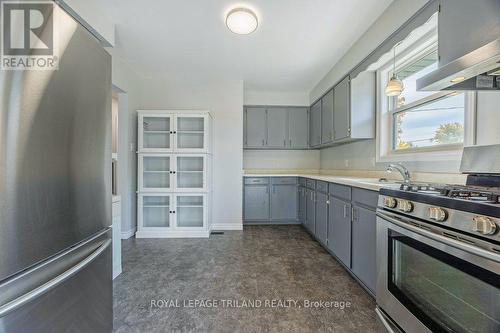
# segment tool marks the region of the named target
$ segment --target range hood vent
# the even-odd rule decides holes
[[[417,81],[417,89],[430,91],[449,90],[500,90],[500,0],[440,0],[438,21],[439,55],[438,69]]]

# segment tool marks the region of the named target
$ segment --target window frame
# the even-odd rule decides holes
[[[396,134],[394,120],[394,115],[401,112],[442,98],[457,93],[453,91],[440,91],[398,108],[390,108],[395,99],[385,96],[385,87],[390,77],[393,73],[393,57],[377,69],[377,109],[376,162],[426,161],[453,161],[460,160],[463,147],[474,144],[475,140],[476,108],[476,92],[463,91],[465,100],[464,131],[464,144],[449,144],[402,149],[395,149]],[[396,56],[396,72],[437,49],[438,42],[436,33],[431,31],[398,52]],[[400,45],[405,45],[404,40]]]

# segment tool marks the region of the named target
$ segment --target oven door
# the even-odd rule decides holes
[[[408,333],[419,332],[500,332],[500,254],[489,251],[409,224],[401,217],[382,211],[377,212],[377,306],[393,321],[402,330]],[[388,331],[392,330],[386,325]]]

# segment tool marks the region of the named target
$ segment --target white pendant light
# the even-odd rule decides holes
[[[227,14],[226,19],[226,25],[231,32],[238,34],[249,34],[253,32],[257,29],[258,25],[258,21],[257,17],[254,12],[247,8],[238,7],[233,9]]]
[[[394,60],[393,69],[393,74],[389,81],[388,81],[385,92],[387,96],[391,97],[395,96],[399,96],[404,90],[404,86],[402,81],[397,77],[396,72],[396,48],[399,44],[399,43],[394,46],[394,55],[393,62]]]

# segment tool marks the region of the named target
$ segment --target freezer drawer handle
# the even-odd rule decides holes
[[[53,289],[86,267],[104,251],[108,248],[111,243],[111,239],[107,239],[102,245],[98,247],[95,251],[83,260],[63,273],[42,285],[0,307],[0,318],[6,315],[20,307]]]

